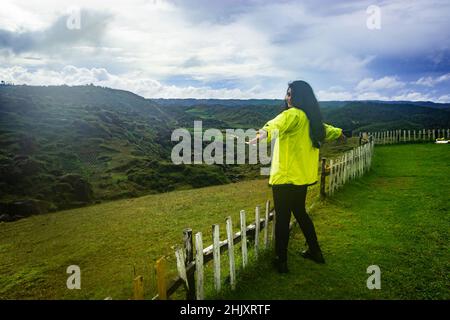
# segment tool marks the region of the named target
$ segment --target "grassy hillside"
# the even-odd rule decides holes
[[[348,184],[331,199],[316,205],[311,213],[328,263],[324,266],[316,265],[299,257],[304,241],[296,226],[290,243],[289,260],[290,274],[285,276],[277,275],[265,260],[256,266],[258,277],[252,271],[232,295],[226,293],[221,298],[256,299],[365,298],[450,298],[448,285],[449,251],[448,164],[450,160],[447,145],[422,144],[376,147],[372,171],[362,179]],[[0,299],[28,298],[45,299],[102,299],[110,295],[115,299],[129,299],[132,295],[132,280],[135,274],[144,274],[147,298],[155,293],[153,265],[158,257],[168,255],[171,275],[176,271],[172,245],[181,244],[183,229],[187,227],[203,232],[206,244],[213,223],[224,225],[225,218],[230,214],[237,229],[239,212],[243,208],[252,216],[256,205],[262,205],[271,195],[265,179],[232,184],[172,192],[113,202],[26,218],[12,223],[0,223]],[[373,264],[379,265],[382,271],[382,290],[374,292],[366,289],[366,267]],[[79,265],[82,271],[81,290],[67,290],[66,285],[66,267],[73,264]],[[307,206],[318,197],[318,184],[308,190]],[[208,282],[212,282],[211,273],[207,270]]]
[[[288,256],[290,273],[286,275],[279,275],[273,271],[268,259],[249,269],[245,281],[241,282],[235,293],[227,292],[219,298],[248,299],[443,299],[450,300],[450,246],[450,221],[449,194],[450,184],[448,176],[450,153],[447,145],[424,144],[375,147],[372,171],[362,179],[348,184],[333,197],[315,207],[311,213],[327,263],[323,266],[301,258],[300,253],[304,248],[304,238],[296,225],[291,236]],[[365,272],[369,265],[378,265],[381,270],[381,290],[368,290],[365,283],[369,275]]]
[[[245,209],[252,212],[257,204],[262,205],[270,194],[266,179],[233,184],[172,192],[125,200],[120,200],[88,207],[34,216],[11,223],[0,223],[0,299],[28,298],[39,299],[103,299],[109,295],[117,299],[127,299],[132,297],[132,281],[134,277],[134,272],[145,275],[146,295],[154,294],[154,283],[150,282],[153,272],[152,268],[157,258],[172,253],[172,246],[182,241],[182,232],[184,228],[189,227],[196,231],[203,231],[206,236],[213,223],[223,222],[229,214],[233,217],[237,228],[239,211]],[[82,289],[70,291],[66,287],[66,267],[73,264],[79,265],[82,271]]]

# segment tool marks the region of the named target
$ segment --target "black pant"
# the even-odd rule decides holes
[[[306,239],[309,249],[314,252],[320,250],[318,243],[314,225],[306,211],[305,205],[307,190],[307,185],[301,185],[285,184],[281,185],[272,185],[275,213],[276,213],[275,232],[275,246],[276,254],[281,261],[287,261],[287,250],[289,238],[289,226],[292,211]]]

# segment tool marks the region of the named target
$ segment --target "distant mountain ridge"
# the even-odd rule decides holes
[[[197,105],[212,105],[235,106],[241,106],[244,101],[246,106],[247,105],[257,106],[262,105],[283,106],[284,101],[280,99],[199,99],[191,98],[185,99],[181,98],[179,99],[152,98],[147,99],[153,101],[161,105],[180,105],[190,107]],[[349,103],[356,102],[367,103],[365,102],[390,104],[409,104],[439,109],[450,109],[450,103],[438,103],[430,101],[406,101],[362,100],[344,100],[340,101],[327,100],[318,102],[322,108],[332,108],[341,107]]]

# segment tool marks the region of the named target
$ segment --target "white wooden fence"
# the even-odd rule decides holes
[[[376,144],[394,144],[398,143],[419,142],[425,142],[434,141],[438,138],[450,139],[450,129],[432,129],[412,130],[408,130],[398,129],[396,130],[392,130],[377,132],[366,132],[362,134],[368,136],[372,136],[372,137]]]
[[[361,145],[349,151],[334,159],[330,159],[328,164],[326,158],[322,158],[322,168],[320,192],[322,196],[331,196],[348,181],[361,177],[365,173],[369,171],[371,166],[374,149],[374,141],[372,140],[367,143]],[[328,176],[328,181],[326,180],[326,176]]]
[[[260,206],[255,207],[255,218],[254,222],[248,225],[246,221],[247,217],[245,210],[240,210],[240,231],[236,232],[233,231],[232,217],[227,217],[225,223],[227,239],[220,240],[220,225],[215,223],[212,227],[212,244],[204,249],[204,238],[201,232],[195,233],[195,262],[194,258],[192,234],[192,229],[184,229],[184,247],[177,247],[175,251],[177,262],[178,277],[174,279],[167,285],[165,284],[166,272],[164,268],[158,268],[158,262],[156,266],[158,286],[158,294],[152,299],[166,299],[175,292],[178,288],[183,287],[186,289],[186,298],[189,300],[194,299],[199,300],[203,300],[205,296],[204,288],[205,280],[204,265],[213,259],[213,266],[214,274],[213,278],[214,284],[214,288],[217,293],[221,291],[223,279],[221,257],[221,253],[227,251],[229,263],[228,274],[227,278],[232,289],[234,290],[236,286],[236,268],[245,269],[248,265],[248,259],[249,249],[247,239],[249,238],[253,240],[253,244],[252,249],[257,260],[261,250],[267,250],[274,239],[274,221],[269,232],[269,222],[274,220],[275,214],[274,210],[270,208],[270,201],[266,202],[264,217],[261,217]],[[241,242],[240,252],[242,257],[242,266],[236,266],[235,252],[234,245]],[[260,245],[260,237],[264,238]]]

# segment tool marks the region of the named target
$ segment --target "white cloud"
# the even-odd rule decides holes
[[[388,100],[392,100],[392,98],[388,96],[380,94],[381,93],[375,92],[365,92],[363,93],[359,93],[355,95],[355,100],[383,100],[387,101]]]
[[[403,82],[399,81],[397,77],[391,76],[385,76],[385,77],[375,80],[372,78],[366,78],[362,80],[357,84],[356,89],[356,90],[361,91],[379,90],[390,89],[395,89],[404,87],[405,84]]]
[[[340,101],[349,100],[353,100],[354,98],[352,93],[345,91],[335,91],[319,90],[316,95],[318,100],[323,101],[329,101],[336,100]]]
[[[414,83],[414,84],[426,86],[431,87],[435,86],[437,84],[450,80],[450,73],[448,73],[441,76],[437,77],[426,76],[428,77],[422,77],[415,82]]]
[[[165,85],[155,79],[145,78],[141,78],[136,74],[113,75],[103,68],[79,68],[69,65],[58,71],[51,71],[44,69],[32,71],[22,67],[0,68],[0,79],[9,83],[33,85],[80,85],[93,84],[118,89],[127,90],[148,98],[237,98],[239,99],[277,97],[276,92],[267,92],[263,90],[259,86],[255,86],[247,90],[222,88],[216,89],[206,86],[202,87],[184,86]]]
[[[44,68],[33,70],[19,66],[14,67],[0,68],[0,80],[16,84],[39,85],[84,85],[92,83],[96,85],[130,91],[147,98],[184,98],[253,99],[280,98],[280,88],[276,87],[270,91],[261,86],[256,85],[244,90],[240,88],[213,88],[209,86],[178,86],[165,84],[155,79],[144,77],[140,73],[113,74],[104,68],[80,68],[70,65],[58,70],[48,70]],[[385,100],[394,101],[398,100],[419,101],[432,101],[444,103],[450,102],[450,95],[448,94],[436,97],[429,94],[415,91],[401,90],[388,95],[373,91],[346,90],[342,87],[337,86],[324,90],[316,90],[316,96],[320,101],[341,100]]]
[[[427,94],[424,94],[419,92],[411,91],[413,92],[409,92],[398,95],[392,97],[391,100],[398,101],[428,101],[437,100],[435,99],[434,99]]]
[[[450,103],[450,94],[445,94],[447,95],[443,95],[439,97],[438,98],[436,101],[436,102],[443,103]]]

